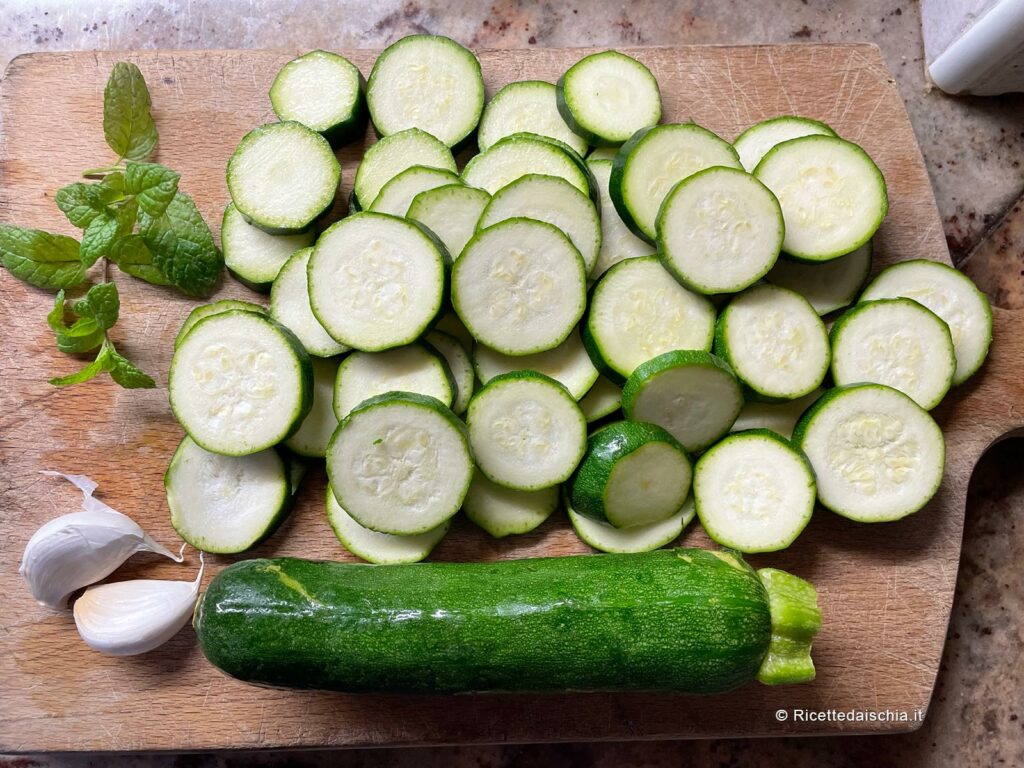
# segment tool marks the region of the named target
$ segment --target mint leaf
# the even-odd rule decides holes
[[[120,305],[118,291],[115,283],[101,283],[91,287],[84,297],[73,305],[74,312],[83,318],[94,320],[104,332],[116,324],[118,318]]]
[[[104,333],[95,320],[88,318],[82,318],[78,320],[70,327],[65,324],[65,295],[62,289],[56,296],[54,307],[47,316],[47,322],[55,336],[57,346],[60,351],[66,354],[74,354],[88,352],[100,346],[104,340]]]
[[[40,230],[4,225],[0,225],[0,262],[16,277],[37,287],[52,290],[74,287],[84,281],[86,268],[80,256],[78,242],[70,237],[53,234]]]
[[[155,285],[170,285],[170,282],[153,262],[153,255],[140,236],[134,234],[116,240],[108,256],[123,272]]]
[[[155,218],[162,216],[177,192],[180,174],[156,163],[142,163],[128,162],[124,176],[124,190],[126,194],[135,195],[140,210]]]
[[[106,141],[113,151],[122,159],[143,160],[151,154],[157,142],[157,133],[151,114],[151,101],[149,92],[142,74],[136,65],[126,62],[118,62],[114,66],[104,91],[104,111],[103,124]]]
[[[104,195],[112,201],[119,200],[123,198],[125,194],[125,176],[123,172],[117,171],[106,175],[102,180],[98,182],[98,186],[104,190]]]
[[[135,200],[127,200],[120,206],[93,219],[85,229],[81,244],[80,257],[86,268],[93,265],[99,258],[110,254],[117,239],[127,236],[133,229],[138,210]]]
[[[179,190],[161,217],[153,217],[141,210],[139,216],[140,232],[145,243],[153,255],[153,261],[167,279],[184,293],[193,296],[207,296],[215,289],[223,264],[223,257],[214,242],[212,234],[190,196]]]
[[[94,220],[98,217],[109,214],[108,204],[112,196],[109,189],[105,189],[100,185],[77,182],[58,190],[55,196],[55,203],[67,217],[71,223],[77,227],[84,229]]]
[[[153,388],[157,385],[152,378],[143,372],[127,359],[115,351],[111,345],[109,356],[105,363],[106,368],[115,382],[124,388],[130,389],[135,388]]]
[[[49,384],[59,387],[66,387],[85,382],[93,378],[104,371],[110,363],[108,358],[113,351],[107,342],[105,342],[99,353],[94,361],[77,372],[67,376],[50,379]]]

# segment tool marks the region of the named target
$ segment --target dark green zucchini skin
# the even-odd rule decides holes
[[[286,558],[242,561],[223,570],[211,583],[197,607],[194,624],[202,651],[214,666],[241,680],[265,685],[359,692],[443,693],[481,691],[666,691],[708,694],[730,690],[755,679],[772,637],[767,593],[755,572],[735,554],[690,548],[624,555],[607,554],[476,563],[429,563],[373,566]]]

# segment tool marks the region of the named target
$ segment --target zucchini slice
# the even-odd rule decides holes
[[[587,149],[587,141],[571,130],[558,111],[556,86],[548,82],[532,80],[510,83],[502,88],[491,98],[483,112],[478,131],[477,143],[480,150],[484,151],[500,140],[514,134],[528,132],[550,137],[565,143],[578,153],[583,154]]]
[[[448,37],[433,35],[408,35],[390,45],[377,57],[368,80],[367,100],[372,121],[378,133],[384,137],[411,128],[417,128],[430,134],[451,147],[459,145],[477,128],[484,107],[485,93],[480,63],[473,53]]]
[[[745,289],[766,275],[778,259],[784,235],[783,216],[777,200],[770,190],[749,174],[732,168],[713,167],[692,175],[676,185],[662,203],[656,224],[658,251],[664,265],[679,281],[691,289],[704,294],[732,293]]]
[[[697,513],[708,535],[719,544],[746,553],[778,551],[790,545],[807,525],[815,508],[816,490],[813,470],[806,457],[787,440],[770,430],[751,430],[728,436],[713,446],[699,458],[694,469],[693,486]]]
[[[293,233],[305,229],[333,205],[341,177],[340,166],[328,141],[299,122],[290,121],[259,126],[244,136],[228,162],[227,171],[227,187],[234,204],[249,222],[273,234]]]
[[[749,401],[745,403],[730,431],[737,432],[758,429],[768,429],[788,440],[792,438],[793,431],[797,422],[802,415],[822,394],[822,390],[817,389],[807,395],[793,400],[770,402]]]
[[[365,83],[361,72],[343,56],[322,50],[315,50],[294,59],[283,66],[273,81],[269,94],[272,108],[281,121],[296,121],[321,134],[335,147],[361,136],[365,129],[368,115],[364,91]]]
[[[307,266],[311,309],[317,319],[332,338],[349,347],[365,351],[380,351],[410,343],[422,335],[441,311],[447,284],[447,254],[436,240],[414,223],[384,214],[362,212],[348,217],[332,225],[319,238]]]
[[[421,192],[414,198],[405,216],[424,225],[440,239],[453,259],[457,259],[475,232],[481,215],[491,198],[487,191],[463,185],[461,181],[457,184],[452,184]]]
[[[464,413],[475,390],[476,376],[472,361],[466,349],[458,339],[447,333],[435,330],[427,334],[425,338],[426,343],[443,357],[450,375],[454,393],[453,401],[451,407],[456,416]]]
[[[582,317],[586,304],[586,275],[584,262],[579,252],[562,232],[549,223],[515,217],[480,231],[471,239],[452,269],[451,302],[457,314],[475,339],[493,349],[509,355],[526,355],[555,348],[567,338]]]
[[[222,220],[221,241],[225,264],[231,273],[247,286],[260,292],[267,292],[283,266],[290,256],[298,250],[311,246],[317,236],[312,228],[294,234],[280,235],[269,234],[261,228],[249,223],[233,203],[229,203],[224,212]]]
[[[893,265],[882,271],[868,286],[860,297],[861,301],[901,297],[915,300],[933,312],[949,326],[957,361],[957,367],[953,380],[954,386],[963,383],[979,369],[987,356],[992,339],[992,311],[988,299],[968,277],[951,266],[926,260],[910,260]]]
[[[384,137],[368,148],[361,159],[355,175],[353,195],[360,209],[368,209],[374,201],[386,183],[405,170],[417,166],[422,166],[457,172],[457,167],[450,148],[429,133],[416,128],[410,128]]]
[[[575,399],[580,400],[596,382],[598,374],[581,340],[578,329],[574,330],[563,343],[551,350],[522,356],[510,356],[495,351],[481,344],[474,345],[473,362],[477,375],[482,383],[486,384],[498,375],[519,370],[533,370],[551,377],[563,385]]]
[[[421,344],[413,344],[377,353],[354,352],[344,359],[338,369],[334,387],[333,403],[334,413],[339,420],[344,419],[359,405],[370,398],[394,391],[415,393],[432,397],[450,408],[454,398],[453,383],[447,367],[439,354]]]
[[[273,319],[290,329],[296,336],[310,355],[317,357],[331,357],[349,351],[349,347],[334,340],[323,327],[311,310],[308,286],[308,264],[313,248],[304,248],[295,252],[281,268],[271,287],[270,298],[270,314]]]
[[[715,353],[729,363],[738,378],[759,398],[789,400],[804,396],[820,386],[828,370],[831,357],[828,335],[823,323],[811,305],[802,297],[788,289],[761,283],[732,298],[719,318],[715,342]]]
[[[473,462],[464,425],[442,402],[432,397],[405,392],[389,392],[363,402],[342,421],[327,449],[327,471],[334,494],[340,506],[359,524],[376,532],[400,535],[421,534],[437,528],[457,513],[467,492],[473,473]]]
[[[604,376],[599,376],[583,398],[579,399],[579,404],[589,425],[590,424],[613,414],[621,408],[621,388]]]
[[[600,200],[600,211],[602,231],[601,247],[595,264],[590,275],[593,280],[597,280],[611,267],[621,261],[634,257],[654,255],[656,251],[653,246],[637,237],[622,221],[609,195],[608,187],[612,169],[613,152],[607,157],[609,150],[595,150],[586,161],[598,185]]]
[[[609,184],[610,196],[623,222],[639,237],[653,244],[656,237],[656,218],[664,200],[677,183],[698,172],[714,166],[742,169],[740,162],[732,146],[710,131],[694,123],[661,125],[639,131],[622,146],[614,159]]]
[[[470,160],[463,171],[462,178],[467,185],[483,189],[492,195],[522,176],[533,174],[553,176],[564,179],[588,196],[591,190],[590,178],[585,169],[580,167],[572,156],[553,141],[539,136],[516,134],[499,141]]]
[[[192,546],[206,552],[230,554],[246,551],[271,535],[290,509],[293,496],[285,462],[276,450],[268,448],[246,456],[226,456],[206,451],[187,435],[175,451],[164,477],[164,482],[172,525],[178,534]]]
[[[419,562],[426,558],[443,538],[450,526],[450,522],[445,522],[433,529],[414,535],[397,535],[377,532],[362,526],[347,513],[338,502],[332,489],[328,487],[326,495],[326,511],[328,522],[342,546],[357,557],[374,564],[402,564]]]
[[[647,552],[666,546],[679,537],[696,515],[692,494],[677,512],[668,518],[651,524],[634,526],[627,528],[616,528],[606,523],[597,521],[576,512],[571,506],[566,506],[570,521],[577,535],[592,548],[606,553],[627,554]]]
[[[284,446],[297,455],[307,458],[324,458],[328,444],[340,421],[333,411],[334,391],[340,360],[336,358],[311,358],[313,372],[312,407],[297,431],[283,441]]]
[[[534,491],[515,490],[495,484],[477,470],[463,504],[463,511],[471,521],[495,538],[527,533],[541,525],[559,506],[559,487],[555,486]]]
[[[590,435],[585,456],[569,482],[569,498],[572,509],[578,513],[617,528],[649,525],[669,518],[678,512],[689,494],[693,470],[689,457],[676,439],[664,429],[653,424],[630,421],[620,421],[602,428]]]
[[[869,241],[881,224],[888,210],[886,184],[881,172],[864,150],[854,144],[833,136],[813,135],[786,141],[772,148],[759,163],[753,174],[778,197],[785,221],[785,235],[783,250],[793,258],[814,262],[828,261],[852,252]]]
[[[403,171],[387,182],[367,210],[401,217],[405,217],[414,198],[422,192],[444,186],[462,183],[460,177],[452,171],[424,166],[413,166]]]
[[[911,397],[922,408],[929,410],[937,406],[951,387],[956,368],[956,359],[949,326],[932,312],[912,299],[898,298],[861,302],[841,316],[832,327],[830,335],[833,353],[831,366],[832,378],[837,386],[859,383],[874,383],[888,385]]]
[[[563,118],[573,131],[593,145],[621,145],[639,129],[657,124],[661,120],[662,108],[661,97],[657,81],[648,68],[637,60],[616,51],[611,50],[585,56],[566,71],[557,83],[557,106]]]
[[[785,141],[810,135],[836,136],[835,132],[825,123],[805,117],[789,116],[779,116],[758,123],[745,130],[734,140],[733,145],[737,152],[743,167],[747,172],[752,173],[765,154],[775,146]]]
[[[596,262],[601,243],[601,225],[600,216],[594,204],[589,197],[564,179],[543,175],[529,174],[519,178],[496,192],[480,216],[478,228],[483,229],[512,218],[526,218],[549,223],[562,231],[581,254],[587,273],[591,272]]]
[[[586,322],[582,328],[582,338],[593,360],[604,373],[614,380],[623,381],[642,363],[665,352],[682,349],[711,350],[715,331],[715,309],[708,299],[680,285],[663,266],[657,257],[638,257],[619,263],[607,271],[593,291]]]
[[[210,316],[232,310],[245,310],[255,312],[259,314],[268,314],[267,308],[261,305],[246,301],[230,299],[225,299],[198,306],[193,309],[186,318],[179,330],[174,343],[176,349],[185,337],[200,320]]]
[[[705,351],[679,350],[662,354],[640,365],[627,380],[622,392],[622,408],[627,419],[658,424],[672,434],[687,451],[694,453],[705,449],[727,433],[743,406],[743,393],[738,380],[725,362]]]
[[[568,479],[586,451],[586,422],[576,402],[563,386],[549,377],[533,371],[517,371],[496,377],[478,391],[470,402],[466,417],[469,438],[480,472],[499,485],[517,490],[532,491],[554,486]]]
[[[444,332],[454,337],[467,351],[472,349],[475,341],[458,316],[454,311],[450,310],[441,315],[434,325],[433,330]]]
[[[855,303],[868,278],[872,263],[872,246],[870,241],[854,251],[828,262],[811,263],[789,260],[784,253],[766,277],[767,282],[792,290],[803,296],[821,317]]]
[[[313,379],[310,358],[298,340],[289,330],[262,314],[243,310],[230,310],[201,319],[176,348],[171,361],[168,384],[170,406],[177,420],[197,444],[208,451],[230,456],[249,455],[275,445],[297,430],[311,408]]]
[[[938,491],[944,473],[945,445],[941,429],[927,412],[906,395],[887,386],[875,384],[859,384],[829,390],[805,413],[796,426],[793,439],[809,459],[817,479],[818,498],[824,506],[841,515],[860,522],[882,522],[900,519],[921,509]]]

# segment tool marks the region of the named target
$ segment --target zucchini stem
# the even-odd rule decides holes
[[[811,583],[783,571],[770,568],[762,568],[756,572],[768,593],[771,619],[772,635],[767,654],[758,672],[757,679],[765,685],[791,684],[812,681],[816,675],[811,653],[812,643],[821,626],[821,612],[817,604],[817,592]]]

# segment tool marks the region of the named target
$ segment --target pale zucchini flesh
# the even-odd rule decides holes
[[[768,282],[791,290],[803,296],[821,317],[855,303],[868,278],[872,262],[872,246],[870,241],[854,251],[831,261],[816,263],[801,262],[786,258],[784,253],[766,277]]]
[[[267,291],[290,256],[297,251],[313,244],[316,233],[311,229],[294,234],[278,235],[271,234],[248,222],[233,203],[229,203],[222,216],[221,243],[226,267],[237,277],[256,290]]]
[[[442,241],[453,260],[458,258],[465,246],[475,233],[480,216],[490,200],[490,195],[484,190],[464,185],[461,181],[457,184],[447,185],[422,192],[414,198],[406,214],[407,218],[417,221],[428,228]]]
[[[310,355],[317,357],[330,357],[347,352],[349,348],[333,339],[326,331],[312,312],[309,301],[308,278],[307,267],[313,248],[304,248],[294,253],[281,268],[271,288],[270,303],[270,314],[273,319],[290,329],[296,336]]]
[[[260,314],[268,314],[268,309],[262,305],[242,300],[224,299],[214,302],[198,306],[189,313],[176,336],[174,344],[176,348],[197,323],[206,317],[235,309],[251,311]]]
[[[798,399],[772,402],[747,401],[729,432],[738,432],[756,429],[768,429],[787,439],[791,439],[796,424],[802,415],[822,395],[822,390],[818,389]]]
[[[463,171],[462,178],[467,185],[480,188],[492,195],[517,179],[528,174],[548,175],[563,178],[585,194],[590,193],[590,182],[586,172],[575,163],[572,157],[553,143],[538,137],[514,135],[499,141],[470,160]]]
[[[424,166],[413,166],[398,174],[384,185],[367,210],[402,217],[406,216],[412,202],[419,193],[451,184],[461,184],[461,178],[452,171]]]
[[[491,98],[484,110],[478,130],[477,141],[480,150],[484,151],[501,139],[518,133],[529,132],[553,138],[566,143],[581,155],[587,151],[587,142],[570,129],[558,111],[555,85],[542,81],[531,80],[514,82],[503,87]]]
[[[334,412],[333,406],[335,382],[340,361],[336,358],[311,358],[313,373],[312,406],[299,428],[283,442],[286,448],[304,458],[324,458],[328,444],[338,425],[338,418]]]
[[[430,134],[417,128],[411,128],[384,137],[368,148],[360,161],[354,180],[353,195],[361,210],[369,208],[385,184],[403,171],[415,166],[422,166],[457,172],[457,167],[449,147]]]
[[[570,521],[577,535],[587,544],[597,550],[609,553],[636,553],[650,551],[668,545],[680,536],[685,528],[693,519],[696,514],[692,494],[677,512],[667,519],[655,523],[625,528],[616,528],[608,524],[594,520],[578,513],[569,505],[567,510]]]
[[[557,509],[559,502],[559,486],[532,491],[515,490],[495,484],[477,470],[463,504],[463,513],[475,524],[495,538],[527,533],[537,528]]]
[[[533,370],[551,377],[563,385],[579,401],[597,381],[598,373],[583,344],[578,329],[574,329],[568,338],[560,345],[550,350],[523,356],[512,356],[503,354],[480,344],[475,345],[473,351],[473,362],[480,381],[485,384],[498,375],[519,370]]]
[[[593,385],[583,398],[578,401],[588,423],[592,423],[611,415],[621,408],[621,388],[603,375],[598,377]]]
[[[737,152],[743,167],[747,172],[752,173],[760,161],[768,151],[778,144],[788,140],[810,135],[836,136],[835,132],[826,124],[816,120],[794,116],[779,116],[758,123],[747,129],[734,140],[733,145]]]
[[[447,333],[435,330],[427,334],[425,342],[442,356],[447,365],[454,391],[451,407],[454,413],[460,415],[464,413],[475,390],[476,375],[471,358],[469,353],[458,339]]]
[[[454,395],[451,380],[445,364],[439,355],[422,344],[412,344],[378,353],[354,352],[344,359],[338,369],[334,386],[333,407],[337,419],[343,419],[365,400],[393,391],[410,392],[435,398],[447,407],[452,406]]]
[[[326,494],[326,511],[328,521],[335,535],[344,548],[357,557],[374,564],[399,564],[421,562],[439,544],[450,527],[450,523],[446,522],[433,529],[418,534],[398,535],[378,532],[362,526],[345,511],[338,502],[332,489],[328,486]]]
[[[611,174],[613,152],[598,149],[587,158],[587,163],[598,185],[601,204],[601,220],[602,232],[601,247],[595,264],[591,272],[591,278],[597,280],[610,268],[621,261],[631,258],[656,254],[656,250],[652,245],[637,237],[622,221],[609,195],[608,185]]]
[[[365,127],[366,113],[363,76],[352,63],[340,55],[322,50],[314,50],[285,64],[276,76],[269,93],[271,104],[277,117],[283,121],[294,120],[321,134],[334,144],[350,140],[359,135]]]

